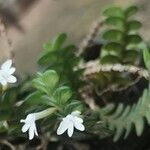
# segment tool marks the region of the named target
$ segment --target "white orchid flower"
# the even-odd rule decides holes
[[[6,86],[8,82],[9,83],[15,83],[17,81],[16,77],[15,77],[12,75],[15,71],[16,70],[13,66],[12,68],[12,60],[10,59],[6,61],[1,65],[0,72],[0,83],[4,86]]]
[[[64,118],[63,119],[59,126],[57,130],[57,135],[61,135],[62,134],[67,130],[67,133],[70,138],[73,134],[74,130],[75,127],[77,130],[84,131],[85,129],[85,128],[83,124],[83,119],[78,116],[82,113],[78,111],[75,111],[73,112],[72,113],[68,115]]]
[[[28,131],[29,129],[29,140],[32,140],[34,137],[34,135],[38,136],[36,125],[35,123],[36,119],[36,115],[33,113],[28,115],[27,115],[26,119],[24,119],[20,120],[21,123],[25,123],[22,128],[22,132],[24,133]]]
[[[24,133],[28,131],[29,129],[29,140],[32,140],[36,134],[37,137],[38,135],[35,121],[38,120],[39,120],[48,116],[52,114],[56,111],[57,111],[57,109],[53,107],[51,107],[49,108],[39,112],[33,113],[27,115],[26,119],[21,119],[20,121],[21,123],[25,123],[22,128],[22,132]]]

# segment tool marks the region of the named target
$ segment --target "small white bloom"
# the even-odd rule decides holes
[[[38,136],[37,130],[35,122],[36,121],[36,117],[34,113],[32,114],[27,115],[26,119],[22,120],[24,119],[20,120],[21,123],[25,123],[22,128],[22,131],[23,133],[27,131],[28,129],[29,131],[29,140],[32,140],[34,137],[34,135]]]
[[[83,124],[83,119],[78,116],[82,113],[78,111],[75,111],[73,112],[72,113],[68,115],[64,118],[63,119],[59,126],[57,130],[57,135],[60,135],[63,134],[67,129],[67,133],[70,138],[72,136],[74,131],[74,126],[77,130],[84,131],[85,129],[85,128]]]
[[[10,67],[12,66],[12,60],[10,59],[8,60],[1,65],[0,72],[0,83],[4,86],[6,86],[8,82],[9,83],[15,83],[17,81],[16,77],[15,77],[12,75],[15,71],[16,69],[14,67]]]

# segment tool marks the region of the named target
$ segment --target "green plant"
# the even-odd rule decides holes
[[[137,136],[141,136],[144,129],[144,120],[145,118],[150,126],[150,103],[149,99],[150,95],[150,87],[143,90],[143,93],[134,104],[125,105],[123,98],[119,104],[114,100],[118,100],[120,97],[109,94],[114,91],[117,93],[123,86],[123,92],[126,92],[129,86],[135,85],[139,80],[135,82],[131,75],[132,73],[139,79],[138,77],[148,79],[150,75],[150,53],[137,31],[141,27],[141,23],[135,20],[132,20],[130,16],[137,12],[137,8],[133,6],[123,10],[119,7],[112,7],[103,11],[106,16],[104,23],[109,26],[109,30],[103,33],[103,37],[105,41],[104,45],[101,51],[101,58],[91,63],[91,62],[84,63],[82,68],[78,67],[81,58],[76,56],[75,51],[76,50],[75,46],[69,45],[65,46],[66,34],[60,34],[53,40],[44,44],[43,47],[44,50],[38,60],[39,68],[40,71],[34,76],[30,77],[23,81],[13,86],[8,87],[8,83],[17,81],[12,76],[16,68],[10,66],[10,60],[1,66],[0,71],[0,82],[2,85],[0,89],[0,134],[9,135],[10,138],[24,136],[21,132],[21,123],[24,123],[22,127],[22,132],[25,132],[29,130],[29,139],[33,139],[34,135],[41,134],[40,138],[47,135],[49,133],[48,137],[53,136],[59,140],[64,139],[57,136],[67,131],[69,137],[73,136],[74,128],[80,131],[76,131],[72,138],[77,141],[81,139],[95,138],[97,139],[107,137],[114,134],[114,141],[119,140],[123,134],[125,140],[131,132],[133,127],[135,127]],[[143,49],[143,58],[147,70],[134,65],[139,65],[142,57],[140,49]],[[106,100],[104,107],[96,101],[104,98]],[[90,87],[83,92],[82,89],[82,85]],[[87,100],[83,101],[76,100],[76,98],[83,97]],[[98,93],[103,91],[109,93],[105,95]],[[112,99],[110,104],[108,100],[108,98]],[[83,77],[86,81],[86,83],[82,81]],[[39,126],[36,129],[36,121]],[[72,144],[70,140],[68,145]],[[132,101],[128,94],[127,96]],[[86,130],[84,132],[78,132]]]
[[[63,84],[65,83],[69,84],[70,87],[77,90],[77,89],[81,84],[81,80],[79,80],[79,75],[80,75],[82,71],[80,70],[76,71],[75,72],[74,67],[77,66],[80,60],[79,57],[77,57],[75,53],[76,51],[76,47],[73,45],[64,45],[65,41],[66,41],[67,35],[63,33],[57,36],[50,42],[45,43],[43,46],[44,51],[42,53],[38,60],[38,63],[42,69],[43,70],[49,69],[53,69],[57,71],[60,76],[61,80],[61,81]]]
[[[125,9],[124,9],[120,7],[113,6],[108,8],[104,10],[103,14],[105,17],[103,23],[103,29],[100,33],[103,44],[102,48],[100,50],[100,60],[99,64],[100,66],[107,65],[111,65],[109,66],[105,66],[111,69],[106,71],[101,70],[95,73],[91,74],[91,78],[90,83],[91,81],[94,86],[94,90],[98,97],[100,96],[104,96],[104,99],[111,99],[113,97],[113,93],[119,91],[121,91],[121,89],[126,89],[139,78],[135,76],[127,71],[125,72],[121,69],[117,71],[111,70],[112,67],[113,69],[113,65],[117,66],[117,64],[120,65],[129,65],[141,66],[142,64],[142,51],[147,47],[144,41],[139,34],[138,31],[142,25],[142,23],[133,18],[136,13],[139,9],[135,6],[131,6]],[[102,91],[107,91],[105,92],[100,92]]]
[[[150,95],[150,90],[149,88],[144,90],[143,94],[135,104],[126,106],[123,103],[119,104],[118,105],[116,109],[114,104],[109,104],[105,107],[101,109],[100,110],[100,117],[102,121],[109,129],[114,131],[115,132],[114,137],[114,141],[117,141],[123,134],[124,132],[124,139],[126,139],[130,133],[133,127],[135,127],[137,136],[141,136],[142,133],[144,129],[144,126],[145,118],[150,126],[150,103],[149,99]],[[150,65],[149,67],[150,54],[146,48],[143,53],[144,60],[147,68],[149,71]]]
[[[141,53],[141,50],[143,50],[142,43],[143,41],[141,37],[138,33],[138,29],[142,26],[141,22],[138,21],[132,18],[132,14],[133,16],[138,10],[137,6],[132,6],[125,9],[119,8],[121,7],[114,7],[107,8],[103,13],[105,17],[104,24],[105,26],[106,24],[106,28],[101,38],[105,40],[105,43],[101,50],[100,61],[102,64],[109,63],[113,63],[132,64],[136,64],[138,60],[139,63],[139,57]]]

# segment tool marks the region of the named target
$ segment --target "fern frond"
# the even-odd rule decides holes
[[[150,126],[150,88],[149,89],[145,89],[142,96],[137,103],[138,104],[134,104],[131,106],[124,106],[123,104],[119,104],[114,112],[115,105],[114,104],[110,104],[100,110],[100,115],[101,119],[104,123],[109,129],[114,131],[115,132],[114,137],[114,141],[117,141],[123,134],[124,132],[124,139],[126,139],[130,133],[133,127],[135,127],[136,132],[137,136],[140,136],[142,133],[144,129],[144,120],[145,118]]]

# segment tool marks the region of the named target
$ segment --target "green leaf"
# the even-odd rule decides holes
[[[84,107],[81,101],[77,100],[72,100],[70,103],[65,106],[64,105],[64,110],[66,114],[68,114],[72,112],[77,110],[82,112],[84,108]]]
[[[54,58],[54,54],[61,49],[62,49],[61,47],[65,41],[67,37],[67,35],[63,33],[61,34],[59,34],[55,39],[50,42],[45,42],[47,43],[43,44],[43,48],[44,50],[40,57],[38,59],[38,63],[41,65],[48,63],[49,61],[53,62],[56,61],[57,57],[56,55]]]
[[[138,53],[139,54],[136,50],[127,50],[125,54],[124,60],[122,61],[126,62],[130,62],[134,63],[138,57]]]
[[[126,131],[124,137],[125,140],[129,135],[132,129],[132,125],[130,121],[126,127]]]
[[[128,18],[129,17],[135,14],[136,12],[137,14],[138,8],[135,6],[131,6],[129,7],[125,10],[125,14]]]
[[[139,21],[133,20],[131,22],[130,20],[127,24],[128,30],[131,31],[135,31],[139,29],[142,25]]]
[[[122,127],[118,127],[116,130],[113,140],[115,142],[119,139],[122,134],[124,130]]]
[[[0,114],[0,121],[7,120],[13,119],[12,118],[14,115],[12,111],[11,112],[11,108],[10,110],[4,109],[2,110],[1,108],[0,112],[1,116]]]
[[[110,116],[112,117],[111,118],[115,119],[115,118],[119,117],[122,112],[123,112],[124,106],[122,103],[120,103],[117,108],[114,114]]]
[[[121,44],[119,43],[113,42],[109,42],[111,43],[107,43],[104,47],[104,49],[107,49],[108,51],[111,50],[118,51],[122,51],[123,48]]]
[[[115,106],[115,105],[111,103],[109,104],[108,104],[100,110],[100,115],[107,115],[114,110]]]
[[[56,86],[57,86],[59,79],[59,77],[57,73],[53,70],[49,70],[45,72],[44,73],[39,75],[37,78],[33,80],[33,85],[39,90],[48,94],[51,94]]]
[[[102,64],[108,64],[119,63],[120,61],[118,57],[116,56],[110,55],[106,55],[108,56],[105,56],[102,58],[100,60]]]
[[[112,25],[120,29],[123,29],[124,27],[124,20],[122,18],[118,17],[108,17],[107,19],[106,17],[105,23],[108,25]]]
[[[46,52],[50,52],[55,50],[53,49],[52,48],[52,44],[49,42],[47,42],[43,44],[43,48]]]
[[[144,49],[143,53],[143,57],[145,65],[149,71],[150,73],[150,53],[148,49]]]
[[[62,45],[66,39],[67,37],[68,36],[64,33],[62,33],[58,35],[52,42],[52,49],[55,50],[59,49]]]
[[[34,92],[27,97],[24,102],[25,106],[26,104],[29,105],[33,105],[44,104],[49,105],[49,100],[45,97],[43,95],[40,91],[35,91],[37,92]]]
[[[58,83],[59,79],[59,77],[57,73],[55,72],[57,71],[52,70],[48,70],[45,72],[44,73],[41,77],[43,82],[46,86],[47,88],[54,89]]]
[[[39,57],[38,62],[39,65],[48,65],[56,61],[57,59],[56,55],[55,57],[55,52],[45,52],[44,54]]]
[[[136,35],[128,35],[126,38],[128,44],[139,44],[142,40],[142,39],[139,35],[135,34]]]
[[[137,136],[141,136],[142,133],[144,129],[144,121],[142,117],[138,117],[140,118],[135,119],[135,125]]]
[[[102,58],[108,55],[112,55],[118,57],[118,59],[121,55],[121,51],[109,50],[109,51],[105,49],[102,48],[101,57]]]
[[[116,6],[108,8],[102,13],[106,16],[110,16],[119,17],[124,17],[124,11],[119,7],[114,7]]]
[[[123,37],[123,33],[122,32],[118,30],[113,29],[111,30],[106,30],[108,31],[104,32],[103,37],[105,40],[114,41],[119,41],[120,42],[121,41]]]
[[[8,89],[4,92],[1,100],[3,104],[2,103],[3,107],[5,105],[13,105],[11,104],[17,100],[18,88],[11,88],[9,89]]]
[[[56,100],[57,104],[64,104],[71,98],[72,94],[72,93],[69,87],[65,86],[63,86],[61,87],[56,89],[56,91],[54,93],[54,99]]]
[[[47,90],[44,84],[43,83],[42,79],[41,78],[37,78],[33,80],[32,83],[34,87],[38,90],[42,92],[47,93]]]
[[[119,43],[113,42],[109,42],[111,43],[107,43],[104,47],[105,50],[109,51],[113,51],[117,53],[120,53],[123,49],[122,45]]]

